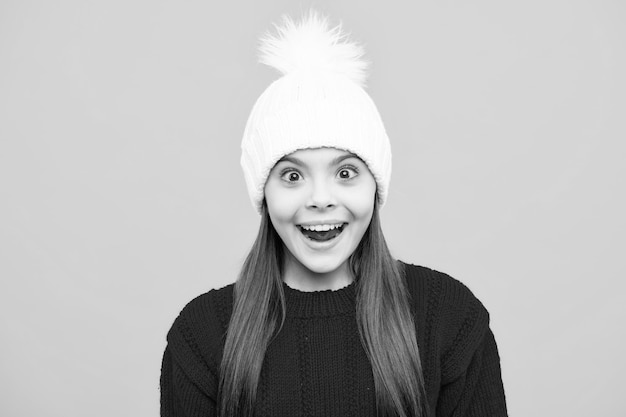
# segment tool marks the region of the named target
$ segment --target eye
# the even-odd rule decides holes
[[[288,170],[284,170],[281,174],[281,179],[285,181],[290,183],[294,183],[302,180],[302,176],[299,172],[292,169],[286,169]]]
[[[338,178],[344,180],[348,180],[353,178],[357,176],[358,174],[358,170],[356,167],[352,166],[344,166],[338,170],[337,175]]]

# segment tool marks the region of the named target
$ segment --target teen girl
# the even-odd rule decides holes
[[[464,285],[443,273],[393,260],[380,227],[379,211],[386,199],[391,169],[390,143],[375,105],[363,88],[366,70],[361,48],[347,40],[338,27],[330,28],[325,19],[313,13],[297,24],[286,18],[275,34],[262,40],[261,60],[284,74],[264,91],[253,108],[244,133],[241,162],[251,200],[261,216],[260,230],[235,284],[199,296],[185,307],[171,328],[163,360],[161,380],[161,416],[324,416],[506,416],[506,408],[496,344],[488,325],[488,312]]]

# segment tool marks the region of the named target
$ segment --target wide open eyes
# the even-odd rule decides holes
[[[294,184],[299,182],[304,179],[303,175],[297,170],[293,167],[289,167],[280,172],[280,179],[290,184]],[[356,166],[352,165],[344,165],[337,170],[336,174],[336,178],[343,181],[351,180],[352,179],[359,175],[359,170]]]
[[[283,170],[280,175],[281,180],[282,180],[288,183],[293,184],[298,182],[302,180],[302,175],[296,170],[292,168],[288,168],[288,169]]]
[[[359,173],[358,169],[354,166],[350,165],[345,165],[347,166],[343,166],[338,170],[337,174],[337,178],[341,179],[342,180],[349,180],[357,176]]]
[[[338,169],[336,174],[336,178],[343,181],[350,180],[354,178],[359,175],[358,168],[350,165],[346,165]],[[289,168],[282,171],[280,175],[281,180],[291,184],[294,184],[303,180],[302,174],[298,171],[292,168]]]

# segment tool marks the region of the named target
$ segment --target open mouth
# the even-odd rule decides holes
[[[303,234],[308,238],[315,241],[320,241],[320,242],[332,240],[342,233],[343,230],[346,223],[339,224],[319,225],[307,226],[299,225],[298,227]]]

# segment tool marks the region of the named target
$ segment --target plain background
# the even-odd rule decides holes
[[[331,16],[364,44],[372,64],[368,90],[380,109],[394,149],[394,170],[388,203],[382,211],[385,232],[394,254],[401,259],[447,272],[469,286],[488,308],[500,351],[509,409],[511,416],[624,416],[625,333],[626,139],[626,3],[619,1],[314,1],[56,1],[3,0],[0,5],[0,410],[1,416],[154,416],[158,414],[160,364],[166,333],[181,308],[196,295],[232,282],[257,230],[258,218],[249,202],[239,164],[239,146],[244,124],[255,99],[277,75],[256,62],[256,39],[285,13],[298,15],[312,5]]]

